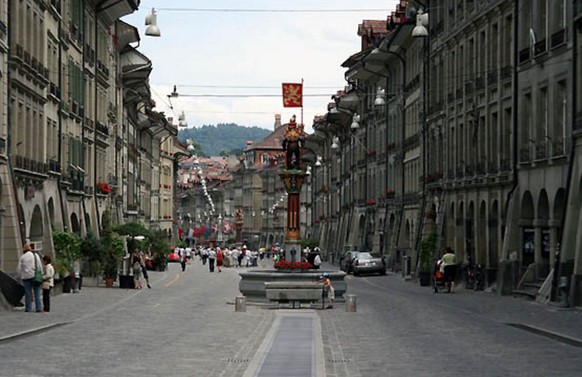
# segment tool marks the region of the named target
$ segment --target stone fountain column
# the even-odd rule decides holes
[[[301,157],[303,147],[304,135],[302,123],[297,125],[295,115],[286,126],[283,148],[285,151],[285,167],[279,175],[283,181],[286,192],[288,196],[287,201],[287,222],[284,245],[285,255],[285,259],[292,262],[301,260],[300,202],[300,193],[306,176]]]
[[[279,175],[283,181],[288,196],[287,201],[287,220],[284,247],[285,251],[285,259],[288,261],[301,261],[301,248],[300,211],[300,194],[302,186],[306,176],[305,172],[298,170],[283,170]]]

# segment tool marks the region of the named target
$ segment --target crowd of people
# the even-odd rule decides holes
[[[269,248],[263,247],[257,250],[252,250],[245,245],[231,246],[198,246],[194,248],[186,247],[176,247],[174,251],[179,257],[182,271],[186,271],[186,267],[197,256],[203,265],[207,265],[210,272],[222,272],[224,266],[238,268],[258,266],[259,261],[271,258],[275,263],[285,258],[285,252],[276,244]],[[47,255],[43,256],[34,251],[32,245],[26,244],[23,248],[23,253],[17,266],[17,281],[24,287],[24,299],[25,313],[34,311],[41,313],[50,311],[50,298],[54,283],[55,270],[52,264],[51,257]],[[133,288],[142,290],[142,278],[147,287],[151,288],[148,272],[151,267],[152,257],[149,253],[136,249],[126,256],[129,261],[129,271],[133,277]],[[318,269],[322,262],[319,248],[311,249],[307,247],[301,251],[301,261],[310,263],[314,269]],[[322,274],[322,281],[328,291],[331,286]],[[333,305],[333,294],[329,305]]]

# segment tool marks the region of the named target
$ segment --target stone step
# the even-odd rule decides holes
[[[535,300],[537,295],[537,289],[534,290],[534,289],[529,290],[525,289],[521,289],[519,290],[513,290],[512,293],[514,297],[521,296],[521,297],[525,297],[530,299]]]

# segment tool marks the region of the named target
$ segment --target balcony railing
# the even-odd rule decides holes
[[[531,155],[529,146],[525,147],[520,148],[519,153],[519,162],[530,162],[531,160]]]
[[[561,29],[551,35],[551,49],[553,49],[565,43],[566,34],[566,30],[565,29]]]
[[[537,42],[534,46],[534,53],[536,57],[543,54],[547,52],[547,47],[546,40],[544,39],[542,40]]]
[[[559,156],[563,156],[565,152],[564,140],[561,138],[559,138],[552,141],[552,156],[555,157]]]
[[[511,169],[511,163],[509,158],[504,158],[506,159],[501,159],[500,162],[499,166],[501,171],[510,171]]]
[[[519,63],[521,64],[526,62],[529,61],[531,56],[530,55],[531,53],[529,45],[527,48],[522,49],[519,53]]]
[[[547,159],[548,155],[548,145],[546,141],[547,140],[540,140],[535,144],[536,158],[538,160],[540,160]]]

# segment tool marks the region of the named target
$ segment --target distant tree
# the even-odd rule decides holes
[[[227,155],[241,155],[244,148],[249,140],[256,142],[261,141],[273,131],[258,127],[250,127],[240,126],[236,124],[219,124],[217,125],[204,125],[198,128],[193,128],[183,129],[179,131],[178,138],[183,144],[189,138],[193,140],[195,147],[200,146],[200,153],[196,148],[196,154],[203,156],[220,156],[223,150],[229,151]]]

